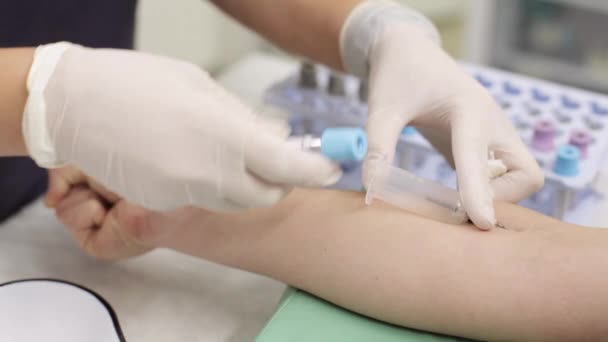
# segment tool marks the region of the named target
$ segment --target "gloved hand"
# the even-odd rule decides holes
[[[69,164],[75,165],[115,193],[134,203],[150,209],[166,210],[187,205],[193,205],[220,212],[273,204],[283,197],[292,185],[319,187],[335,183],[341,175],[340,167],[318,154],[300,151],[285,142],[288,132],[288,127],[261,120],[248,108],[214,82],[206,72],[191,64],[162,57],[122,50],[85,48],[67,43],[58,43],[38,47],[28,78],[29,96],[24,113],[23,132],[29,153],[39,165],[49,168]]]
[[[389,1],[379,1],[369,0],[359,5],[351,12],[342,29],[341,40],[342,59],[347,70],[364,79],[369,78],[369,114],[367,130],[369,143],[368,161],[373,158],[385,158],[389,161],[393,160],[396,144],[404,125],[415,125],[429,140],[455,166],[462,203],[472,221],[480,228],[489,229],[496,223],[492,199],[516,202],[537,191],[543,185],[543,174],[510,122],[486,90],[473,79],[451,58],[440,48],[438,34],[432,24],[420,14]],[[488,166],[490,154],[503,162],[508,171],[491,181],[491,176],[500,173]],[[366,161],[364,168],[364,183],[368,185],[370,174]]]

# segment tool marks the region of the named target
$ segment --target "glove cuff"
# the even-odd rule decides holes
[[[58,42],[37,47],[34,54],[33,62],[28,74],[27,83],[28,97],[25,105],[22,122],[22,132],[29,155],[39,166],[47,168],[61,166],[62,163],[58,160],[57,154],[53,145],[47,121],[47,111],[44,92],[51,77],[55,69],[64,52],[74,44],[66,42]]]
[[[435,26],[422,14],[412,9],[403,6],[391,0],[366,0],[357,5],[350,13],[342,27],[340,35],[340,51],[343,64],[346,71],[358,77],[363,80],[367,79],[369,72],[369,57],[377,36],[383,31],[388,24],[399,22],[415,26],[425,32],[431,40],[440,45],[440,36]]]

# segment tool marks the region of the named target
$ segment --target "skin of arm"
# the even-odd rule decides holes
[[[0,100],[0,156],[7,156],[26,155],[27,152],[21,130],[23,112],[27,96],[26,80],[33,58],[34,48],[2,48],[0,51],[0,76]]]
[[[608,336],[605,318],[608,314],[608,277],[602,272],[608,265],[608,232],[565,224],[512,204],[497,203],[498,221],[507,228],[482,232],[470,225],[447,225],[385,205],[364,206],[361,193],[324,190],[296,190],[276,206],[234,214],[217,214],[198,209],[186,208],[168,213],[149,212],[113,197],[108,203],[105,196],[93,190],[78,172],[55,171],[60,177],[52,177],[47,205],[57,208],[57,213],[86,251],[95,256],[110,259],[136,255],[157,247],[169,248],[222,264],[265,275],[302,289],[353,311],[391,323],[424,330],[489,341],[597,341]]]
[[[301,54],[339,70],[343,70],[339,48],[339,39],[341,28],[349,13],[361,0],[352,0],[327,1],[319,0],[292,0],[288,1],[276,0],[214,0],[215,5],[245,25],[256,31],[287,51],[297,54]]]

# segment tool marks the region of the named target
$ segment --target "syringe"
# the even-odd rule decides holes
[[[370,168],[372,178],[367,191],[365,201],[368,205],[377,199],[414,213],[447,223],[459,224],[468,220],[466,213],[460,204],[460,200],[458,192],[442,185],[419,177],[402,169],[396,168],[382,159],[371,161]],[[360,128],[339,127],[325,129],[320,138],[312,135],[293,136],[288,139],[289,143],[294,144],[300,149],[320,152],[327,157],[337,162],[362,161],[367,153],[367,137],[364,130]]]
[[[459,192],[432,181],[421,178],[405,170],[396,167],[381,159],[370,162],[371,181],[367,189],[365,201],[367,205],[378,199],[398,207],[429,218],[452,224],[459,224],[467,221],[468,217],[460,202]]]
[[[311,135],[293,136],[288,138],[288,142],[297,146],[302,150],[313,151],[317,151],[329,158],[337,162],[344,162],[359,161],[363,160],[367,152],[367,137],[364,129],[353,127],[337,127],[335,128],[329,128],[325,129],[320,137]]]

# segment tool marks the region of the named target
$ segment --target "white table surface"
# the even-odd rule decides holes
[[[251,341],[270,317],[284,288],[282,284],[256,275],[220,266],[165,250],[158,250],[137,258],[117,263],[98,262],[86,256],[81,252],[65,230],[56,220],[53,213],[46,209],[41,202],[37,202],[0,227],[0,283],[25,278],[58,278],[86,286],[102,295],[116,311],[127,341]]]

